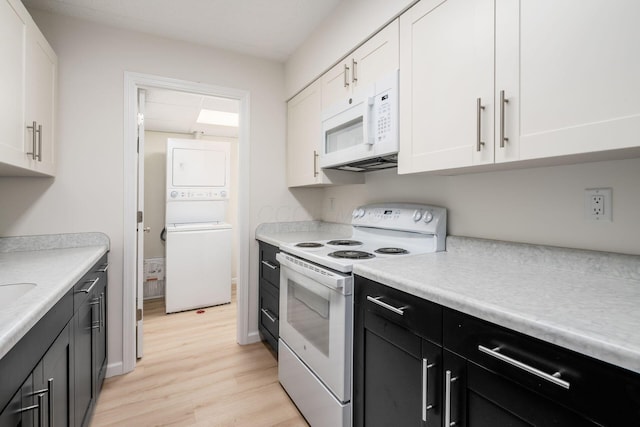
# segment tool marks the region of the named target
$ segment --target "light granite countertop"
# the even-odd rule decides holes
[[[101,233],[75,233],[70,234],[0,238],[0,285],[16,283],[35,283],[36,287],[9,304],[0,306],[0,358],[4,357],[9,351],[57,302],[109,249],[109,238]]]
[[[624,368],[640,373],[640,256],[625,255],[483,240],[450,236],[447,240],[447,252],[373,260],[355,265],[353,270],[356,274],[459,311]]]

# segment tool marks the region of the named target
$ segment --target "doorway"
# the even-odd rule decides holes
[[[234,223],[236,245],[233,250],[237,296],[236,339],[239,344],[249,343],[247,318],[248,314],[248,220],[249,124],[249,94],[245,91],[134,73],[126,72],[125,80],[125,189],[123,303],[123,373],[135,369],[137,350],[137,340],[136,325],[142,316],[138,309],[142,307],[142,293],[138,294],[138,283],[145,277],[139,272],[143,271],[144,250],[138,242],[146,227],[155,244],[156,236],[159,241],[158,209],[164,210],[164,200],[160,209],[157,205],[146,207],[145,210],[156,209],[151,215],[154,225],[147,225],[147,221],[138,224],[137,206],[139,194],[136,183],[139,175],[138,162],[138,93],[142,92],[147,101],[144,106],[155,108],[156,112],[148,111],[145,125],[153,129],[147,138],[158,151],[158,140],[169,134],[185,139],[211,139],[213,134],[220,134],[217,138],[229,141],[236,147],[236,178],[234,209],[230,209],[229,217]],[[180,103],[162,102],[171,97],[193,103],[196,98],[204,105],[219,105],[225,102],[237,109],[239,118],[236,130],[219,128],[214,125],[196,125],[192,128],[181,128],[174,123],[154,123],[155,118],[163,115],[156,110],[170,109],[169,114],[175,118],[182,115]]]

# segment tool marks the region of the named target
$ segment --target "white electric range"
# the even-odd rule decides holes
[[[353,264],[367,262],[378,258],[401,257],[445,250],[447,212],[445,208],[427,205],[390,203],[368,205],[355,209],[352,216],[353,231],[350,238],[292,243],[280,245],[281,252],[277,256],[280,266],[280,311],[279,380],[309,423],[315,427],[351,427],[351,398],[352,320]]]

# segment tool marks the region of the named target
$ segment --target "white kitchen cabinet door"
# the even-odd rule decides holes
[[[322,83],[322,109],[326,109],[336,103],[356,93],[360,90],[365,90],[375,83],[377,79],[390,73],[399,67],[399,23],[397,18],[385,27],[344,59],[328,71],[321,77]]]
[[[321,139],[322,135],[321,124],[321,89],[322,85],[320,80],[317,80],[288,102],[287,107],[287,183],[289,187],[312,186],[320,186],[336,184],[355,184],[364,182],[364,174],[360,173],[334,170],[323,171],[319,165],[319,158],[321,151]]]
[[[640,2],[623,0],[608,1],[588,0],[523,0],[519,2],[496,0],[496,98],[503,89],[508,102],[505,106],[505,149],[496,149],[496,162],[511,160],[514,156],[522,160],[598,152],[640,146]],[[501,126],[497,116],[496,127]]]
[[[55,175],[55,120],[57,65],[57,57],[41,33],[34,27],[29,27],[27,35],[27,45],[26,96],[26,107],[25,112],[26,129],[25,146],[29,147],[33,140],[33,131],[26,126],[32,126],[33,121],[37,123],[39,132],[36,138],[36,158],[30,157],[30,165],[31,169],[51,176]]]
[[[494,72],[493,68],[494,14],[493,0],[423,0],[404,13],[400,18],[400,131],[399,173],[407,173],[457,168],[494,162],[494,128],[493,124],[494,104]]]
[[[55,172],[54,156],[55,152],[55,102],[57,63],[57,57],[22,4],[19,0],[0,0],[0,59],[2,63],[0,70],[0,87],[2,95],[0,99],[0,176],[53,176]],[[34,135],[33,122],[36,122]]]
[[[0,116],[0,172],[10,171],[13,166],[23,167],[27,164],[27,160],[24,148],[24,110],[25,64],[27,20],[22,7],[16,7],[15,1],[0,0],[0,64]]]

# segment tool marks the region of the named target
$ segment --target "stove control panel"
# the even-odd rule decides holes
[[[352,215],[352,225],[356,226],[380,228],[394,230],[406,231],[446,236],[446,222],[447,214],[445,208],[428,205],[401,203],[396,204],[391,203],[389,204],[375,204],[362,206],[355,209]]]

